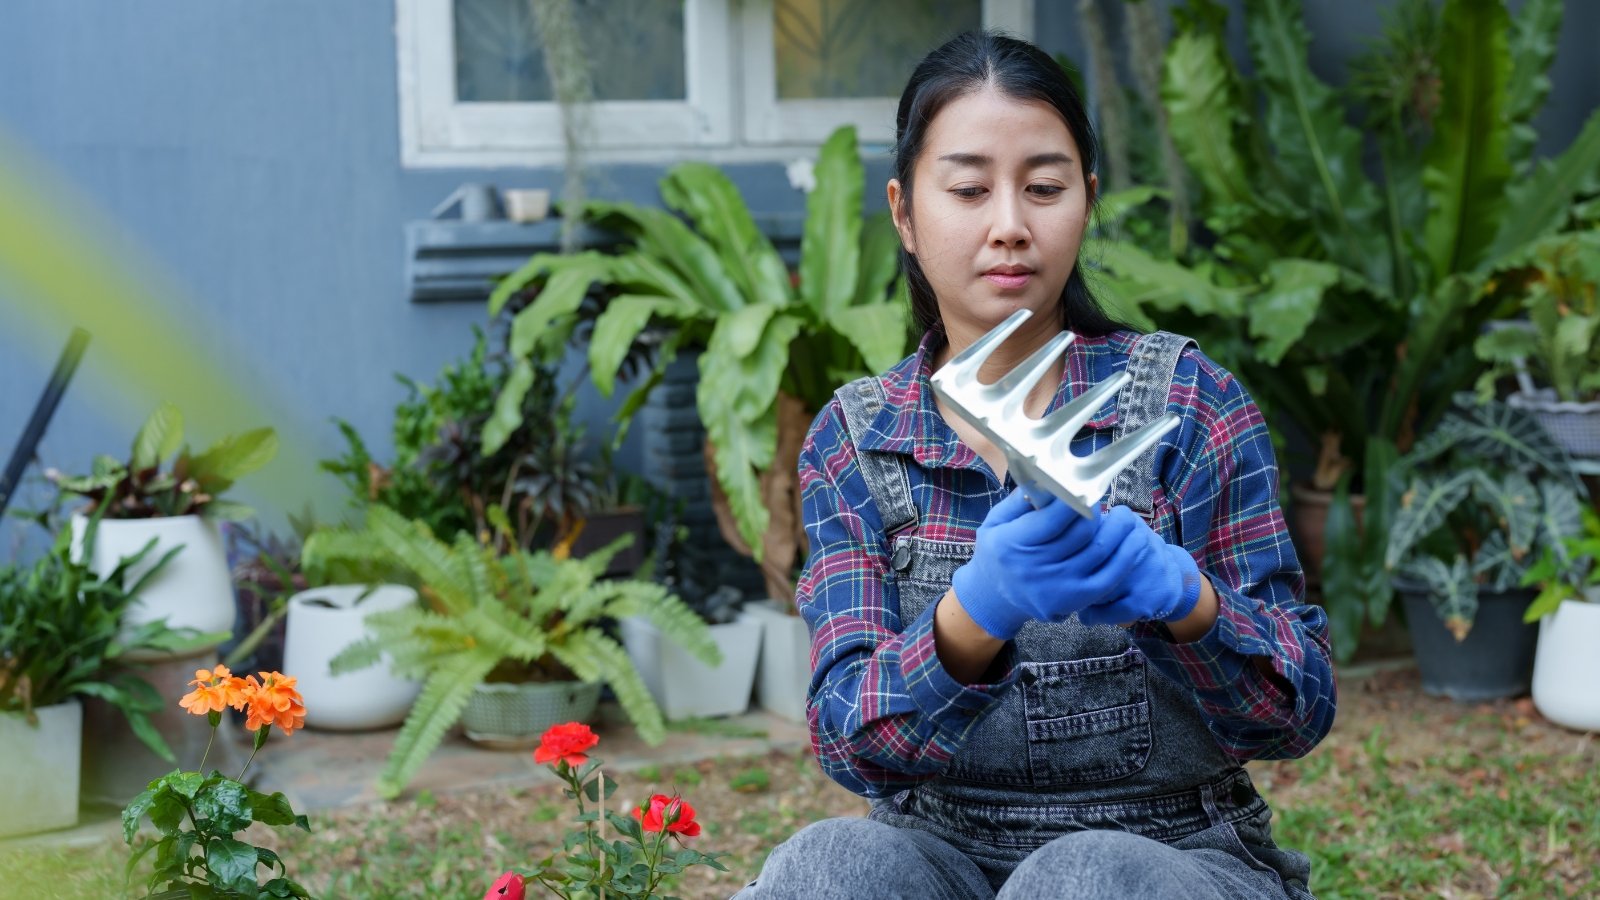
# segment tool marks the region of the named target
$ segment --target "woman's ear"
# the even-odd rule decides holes
[[[1086,219],[1092,216],[1094,205],[1098,197],[1098,179],[1097,174],[1091,172],[1086,179],[1087,195],[1088,202],[1087,203]]]
[[[890,179],[887,185],[887,201],[894,225],[903,246],[907,253],[915,255],[914,239],[907,209],[903,206],[906,196],[898,179]]]

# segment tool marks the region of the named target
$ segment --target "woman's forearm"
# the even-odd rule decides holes
[[[935,612],[934,625],[935,644],[940,661],[953,680],[968,685],[980,682],[1005,643],[991,635],[972,620],[951,588],[942,597]]]

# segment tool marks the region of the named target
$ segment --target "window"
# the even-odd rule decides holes
[[[594,102],[587,115],[593,160],[664,162],[693,156],[721,161],[785,158],[812,148],[840,124],[855,123],[864,142],[888,142],[892,137],[895,99],[913,65],[926,50],[956,32],[986,24],[1030,37],[1033,0],[574,0],[574,12],[592,67]],[[545,68],[530,0],[396,0],[403,163],[408,166],[553,165],[562,160],[562,121]]]

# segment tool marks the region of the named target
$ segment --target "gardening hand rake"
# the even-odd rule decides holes
[[[1022,308],[943,365],[930,379],[934,393],[1004,453],[1009,471],[1035,508],[1043,506],[1052,494],[1086,517],[1093,517],[1094,510],[1119,473],[1181,421],[1170,412],[1085,457],[1070,452],[1071,440],[1101,405],[1132,378],[1125,371],[1094,386],[1044,418],[1029,417],[1024,408],[1026,396],[1039,379],[1051,372],[1075,334],[1063,330],[1016,368],[991,385],[978,382],[978,371],[991,354],[1031,316],[1030,311]]]

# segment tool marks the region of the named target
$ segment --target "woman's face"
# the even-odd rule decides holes
[[[912,199],[908,211],[900,182],[891,179],[887,195],[902,242],[917,259],[934,292],[951,343],[959,347],[981,335],[1021,307],[1036,313],[1030,325],[1050,334],[1059,329],[1058,302],[1075,263],[1091,209],[1096,180],[1082,170],[1078,146],[1060,115],[1048,103],[1012,99],[988,87],[947,103],[931,122],[921,156],[914,162]]]

